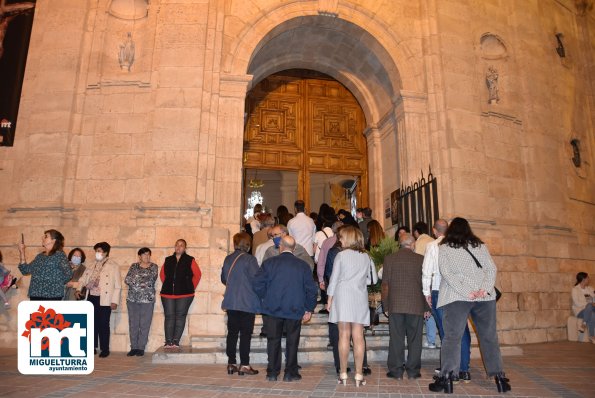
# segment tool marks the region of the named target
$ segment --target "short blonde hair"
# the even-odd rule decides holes
[[[343,227],[339,229],[338,233],[343,249],[350,249],[358,251],[363,252],[365,251],[364,244],[364,240],[363,235],[360,229],[352,225],[348,225]]]

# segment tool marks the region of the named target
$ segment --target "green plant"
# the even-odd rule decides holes
[[[369,254],[373,261],[375,265],[377,272],[383,265],[385,256],[397,252],[399,248],[398,244],[392,237],[388,236],[381,240],[379,244],[373,247],[369,250]],[[380,292],[380,280],[377,284],[371,285],[368,288],[369,293],[375,293]]]

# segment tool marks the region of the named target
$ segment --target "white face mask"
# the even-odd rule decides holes
[[[77,256],[73,256],[71,259],[72,264],[76,265],[80,265],[81,263],[81,257]]]
[[[95,256],[96,260],[99,261],[103,260],[104,256],[103,257],[103,253],[97,252],[96,251]]]

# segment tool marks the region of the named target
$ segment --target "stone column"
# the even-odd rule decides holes
[[[369,207],[373,209],[373,217],[381,222],[384,220],[383,198],[391,193],[384,192],[383,175],[384,175],[381,139],[379,129],[375,126],[369,126],[364,132],[367,141],[368,153],[368,169],[369,203]]]
[[[397,145],[399,160],[399,167],[403,184],[407,185],[421,177],[422,170],[426,175],[430,161],[430,147],[428,135],[427,106],[427,96],[422,93],[418,93],[401,91],[400,96],[395,99],[395,114],[397,121]]]
[[[242,174],[243,137],[245,100],[248,84],[252,80],[252,75],[222,75],[220,81],[216,142],[215,172],[213,185],[214,211],[214,222],[221,226],[229,228],[232,233],[236,231],[240,221]]]

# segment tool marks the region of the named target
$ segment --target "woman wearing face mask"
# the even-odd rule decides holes
[[[95,262],[87,266],[85,271],[78,282],[74,282],[73,286],[77,288],[77,295],[84,299],[86,295],[86,299],[94,305],[94,337],[95,351],[99,347],[101,351],[99,357],[104,358],[110,355],[110,319],[112,310],[116,310],[120,302],[121,282],[120,272],[118,264],[109,257],[111,246],[106,242],[99,242],[94,246],[95,254]]]
[[[160,273],[160,277],[163,284],[160,292],[164,314],[165,349],[178,349],[185,326],[186,317],[195,294],[195,290],[201,278],[201,272],[196,261],[193,257],[186,254],[186,249],[187,245],[185,239],[177,239],[175,246],[175,253],[166,258]]]
[[[31,275],[31,281],[28,294],[31,301],[42,300],[62,300],[64,293],[64,285],[69,281],[72,276],[72,271],[68,263],[68,260],[63,250],[64,244],[64,237],[59,231],[51,229],[44,232],[42,239],[42,245],[44,252],[38,254],[32,262],[28,263],[26,261],[25,251],[26,247],[23,243],[19,243],[20,262],[18,267],[23,275]]]
[[[83,274],[86,268],[84,264],[86,259],[85,253],[82,249],[77,247],[71,250],[68,255],[69,264],[73,272],[71,280],[66,284],[65,292],[64,296],[64,300],[68,300],[73,301],[78,299],[76,292],[76,288],[74,288],[74,282],[78,282],[78,281]]]

